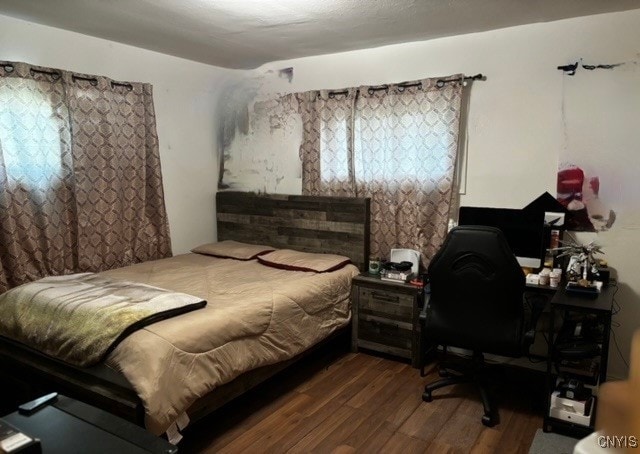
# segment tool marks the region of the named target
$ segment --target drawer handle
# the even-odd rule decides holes
[[[399,302],[399,297],[397,296],[393,297],[382,293],[372,292],[371,294],[373,298],[389,302],[395,303]]]
[[[413,326],[411,323],[392,320],[385,318],[380,318],[375,316],[369,315],[362,315],[361,318],[362,320],[380,325],[392,326],[399,329],[405,329],[410,331],[413,330]]]
[[[377,326],[384,326],[393,327],[397,329],[401,328],[400,327],[397,323],[383,323],[379,321],[370,319],[368,321]]]

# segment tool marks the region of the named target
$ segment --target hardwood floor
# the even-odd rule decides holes
[[[276,378],[188,428],[179,447],[181,452],[228,453],[262,452],[319,453],[387,452],[472,453],[527,453],[536,430],[542,427],[542,411],[533,409],[542,397],[528,391],[523,393],[517,381],[507,379],[501,384],[499,404],[501,423],[491,429],[481,425],[482,405],[472,386],[459,385],[436,392],[432,403],[423,403],[421,396],[425,384],[438,378],[435,364],[428,367],[428,377],[420,377],[418,371],[407,364],[362,353],[346,353],[320,366],[312,360],[302,364],[292,372]]]

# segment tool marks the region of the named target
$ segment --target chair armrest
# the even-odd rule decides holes
[[[418,358],[418,367],[420,370],[420,376],[422,377],[426,376],[425,369],[427,349],[426,334],[425,336],[426,329],[427,309],[429,305],[430,296],[430,292],[426,291],[427,289],[426,287],[423,296],[423,306],[419,315],[419,323],[421,326],[419,327],[420,333],[419,347]]]
[[[424,323],[426,320],[427,309],[430,296],[429,295],[425,295],[425,299],[423,307],[419,315],[419,319],[424,325]]]
[[[422,309],[419,315],[419,320],[422,325],[425,323],[427,314],[427,309],[429,305],[431,291],[430,290],[430,284],[427,284],[423,292],[423,299],[424,297],[423,305]]]
[[[531,303],[531,316],[529,321],[529,325],[525,328],[528,328],[523,337],[523,343],[527,348],[532,345],[535,340],[536,330],[537,325],[540,317],[547,303],[547,298],[541,298]]]
[[[532,328],[525,332],[525,333],[523,337],[523,341],[524,345],[528,347],[532,345],[535,339],[536,332],[535,328]]]

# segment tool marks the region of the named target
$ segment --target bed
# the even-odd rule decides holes
[[[0,341],[0,369],[14,381],[28,382],[31,387],[57,390],[146,426],[152,433],[161,434],[181,420],[197,420],[288,366],[315,348],[345,332],[350,320],[350,280],[364,265],[368,257],[369,203],[367,199],[270,195],[221,191],[216,197],[218,240],[267,245],[280,249],[339,254],[348,257],[354,265],[347,265],[322,273],[305,270],[292,270],[278,262],[283,254],[267,253],[258,259],[238,259],[191,253],[100,273],[107,277],[135,281],[194,295],[209,300],[206,307],[153,324],[128,336],[110,353],[105,362],[89,368],[73,367],[5,338]],[[323,298],[332,303],[321,303]]]

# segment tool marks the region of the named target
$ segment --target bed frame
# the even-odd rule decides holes
[[[365,269],[369,249],[369,199],[355,198],[258,194],[239,192],[220,192],[216,195],[218,240],[233,240],[312,252],[335,253],[348,256],[361,270]],[[132,387],[122,375],[104,365],[84,369],[71,366],[4,338],[0,338],[0,384],[3,395],[10,395],[19,403],[55,390],[144,426],[144,410],[141,402]],[[278,373],[319,348],[335,345],[336,341],[348,346],[348,327],[331,336],[312,348],[289,360],[247,372],[228,383],[219,387],[193,404],[188,411],[191,421],[198,420]]]
[[[340,197],[299,196],[295,195],[271,195],[237,192],[218,192],[217,197],[217,221],[219,241],[232,240],[249,243],[270,245],[281,249],[285,248],[311,252],[331,253],[348,256],[354,264],[362,270],[366,269],[369,256],[369,199]]]

